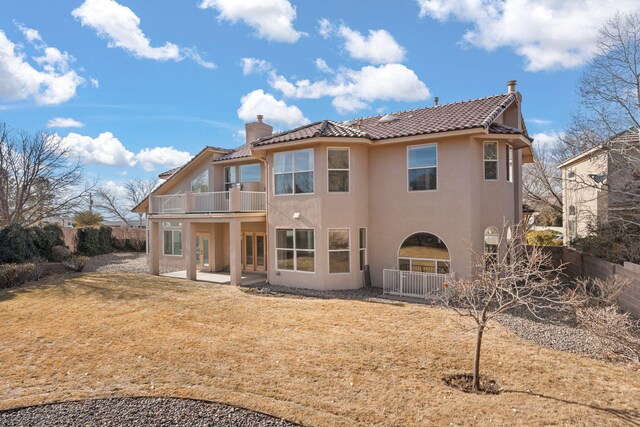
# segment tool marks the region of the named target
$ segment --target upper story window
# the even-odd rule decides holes
[[[234,166],[228,166],[224,168],[225,186],[225,191],[227,191],[237,182],[236,175],[236,167]]]
[[[313,149],[304,149],[295,151],[276,153],[274,157],[274,187],[276,195],[314,193],[314,160]]]
[[[498,180],[498,146],[497,142],[485,142],[483,146],[484,172],[484,180]]]
[[[254,163],[252,164],[240,165],[240,182],[260,182],[260,163]]]
[[[209,192],[209,170],[207,169],[191,181],[191,192],[200,193]]]
[[[328,148],[328,192],[349,192],[349,179],[350,157],[350,152],[349,148]]]
[[[409,191],[425,191],[437,189],[437,144],[429,144],[431,145],[411,146],[407,148],[408,183]]]
[[[508,182],[513,182],[513,148],[508,143],[506,146],[506,178]]]

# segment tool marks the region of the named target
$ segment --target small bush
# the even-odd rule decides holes
[[[11,224],[0,229],[0,264],[7,263],[23,263],[39,255],[38,249],[34,243],[29,230],[18,224]]]
[[[16,264],[12,263],[10,264],[6,264],[0,265],[0,288],[11,288],[35,279],[37,278],[36,265],[33,263],[28,263]]]
[[[71,251],[65,246],[57,245],[52,247],[52,256],[51,260],[54,262],[60,262],[70,257],[71,253]]]
[[[113,252],[113,245],[112,230],[110,227],[102,226],[103,227],[95,228],[87,227],[78,229],[76,237],[76,252],[79,254],[89,256],[94,256]]]
[[[527,242],[529,245],[544,246],[559,246],[563,244],[558,238],[558,233],[552,230],[543,230],[541,231],[531,231],[527,233]]]
[[[72,256],[63,262],[64,265],[72,271],[79,272],[83,271],[86,266],[90,261],[90,258],[86,256]]]

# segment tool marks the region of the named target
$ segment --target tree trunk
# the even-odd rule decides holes
[[[479,374],[480,368],[480,362],[481,348],[483,333],[485,326],[484,324],[479,324],[477,331],[477,336],[475,352],[473,368],[473,391],[479,391],[480,387],[480,378]]]

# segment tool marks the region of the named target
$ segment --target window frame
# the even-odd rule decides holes
[[[422,272],[425,274],[450,275],[452,271],[451,266],[452,261],[450,249],[439,236],[433,233],[424,231],[417,231],[406,236],[402,241],[398,249],[396,257],[396,265],[398,270],[413,272],[412,266],[414,260],[421,261],[434,261],[434,273]],[[408,239],[417,234],[428,234],[435,237],[446,247],[449,258],[447,259],[428,258],[410,257],[404,257],[400,255],[404,244]],[[448,264],[448,273],[438,273],[438,263],[444,263]],[[400,261],[401,259],[409,261],[409,270],[402,270],[400,267]]]
[[[224,181],[224,191],[229,191],[232,185],[233,185],[238,183],[237,178],[237,174],[236,165],[231,165],[233,166],[225,166],[224,171],[223,169]],[[233,171],[233,182],[229,181],[227,181],[227,170]]]
[[[164,221],[162,224],[162,250],[163,256],[178,257],[182,257],[184,253],[184,249],[182,239],[182,222],[172,221]],[[166,235],[167,231],[171,233],[171,249],[172,249],[171,253],[165,253],[165,245]],[[180,254],[175,254],[175,233],[179,233],[180,249]],[[174,223],[177,225],[166,225]]]
[[[262,171],[261,170],[261,166],[259,162],[254,162],[256,163],[249,163],[238,165],[238,173],[239,181],[237,182],[244,183],[249,183],[260,182],[261,180]],[[244,180],[242,171],[244,166],[245,167],[249,167],[247,166],[257,166],[258,168],[258,179],[256,180]]]
[[[334,227],[332,228],[327,228],[327,259],[328,271],[327,269],[329,275],[338,275],[351,274],[351,227]],[[348,255],[348,271],[344,272],[331,272],[331,252],[346,252]],[[330,235],[331,231],[335,231],[337,230],[342,231],[346,230],[348,238],[348,245],[347,249],[330,249]]]
[[[438,142],[423,144],[413,145],[408,145],[406,151],[406,188],[408,193],[425,192],[433,192],[438,191],[439,184],[438,151]],[[409,171],[415,169],[428,169],[431,168],[435,168],[436,172],[436,182],[435,189],[415,190],[410,190],[410,184]],[[410,150],[423,147],[427,147],[430,146],[435,146],[435,166],[429,166],[411,167],[409,166],[410,162],[409,157]]]
[[[367,227],[360,227],[358,231],[358,241],[359,247],[358,254],[359,258],[358,259],[360,271],[364,271],[364,266],[368,265],[367,255],[368,257],[367,248],[367,243],[368,238],[367,233]],[[364,240],[362,237],[362,233],[364,230]],[[364,262],[360,262],[362,258]],[[363,240],[365,241],[363,245]]]
[[[351,164],[350,147],[327,147],[327,193],[347,194],[350,193],[351,187]],[[332,191],[330,188],[330,171],[347,171],[348,183],[348,187],[346,191]],[[329,167],[329,153],[331,150],[342,151],[347,151],[348,169],[338,169]]]
[[[210,189],[210,184],[209,180],[210,176],[209,172],[209,168],[207,168],[190,181],[190,189],[191,193],[195,193],[199,194],[204,193],[208,193]],[[194,182],[204,175],[205,173],[206,175],[206,185],[207,189],[206,191],[198,192],[194,191]]]
[[[506,181],[510,183],[514,183],[514,175],[513,177],[514,169],[514,151],[511,145],[507,143],[506,146]]]
[[[314,195],[316,188],[315,181],[316,183],[315,174],[315,149],[313,148],[307,148],[295,150],[283,151],[274,153],[273,158],[273,166],[272,181],[273,195],[274,197],[283,196],[295,196]],[[311,171],[313,191],[305,193],[295,193],[295,173],[308,173]],[[307,151],[311,153],[311,160],[312,170],[305,170],[295,171],[295,152]],[[278,194],[276,186],[276,175],[289,174],[288,173],[292,174],[292,193],[284,193]],[[283,154],[292,154],[292,170],[289,172],[276,172],[276,157]]]
[[[499,181],[500,177],[499,168],[499,163],[500,159],[499,152],[499,143],[496,141],[484,141],[483,144],[482,158],[483,160],[483,167],[482,171],[483,175],[483,180],[485,181],[492,182]],[[496,178],[486,178],[486,166],[487,162],[494,162],[496,165]],[[486,159],[485,148],[488,144],[495,144],[496,148],[496,159]]]
[[[275,264],[275,270],[282,272],[291,272],[309,274],[316,274],[316,247],[315,228],[300,228],[278,227],[274,227],[275,234],[274,238],[275,254],[274,258]],[[296,248],[296,231],[299,230],[312,231],[313,235],[313,243],[314,241],[313,249],[300,249]],[[313,271],[299,270],[297,268],[297,251],[308,252],[313,252]],[[282,269],[278,267],[278,250],[288,250],[293,251],[293,269]],[[279,248],[277,235],[279,230],[293,230],[293,248]]]

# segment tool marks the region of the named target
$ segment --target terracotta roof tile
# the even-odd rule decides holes
[[[255,146],[260,146],[279,143],[306,139],[314,137],[343,137],[366,138],[371,138],[368,134],[344,123],[327,120],[311,123],[291,130],[274,134],[260,139],[251,143]]]
[[[251,156],[251,144],[246,144],[239,147],[224,155],[214,158],[213,161],[214,162],[244,158]]]

